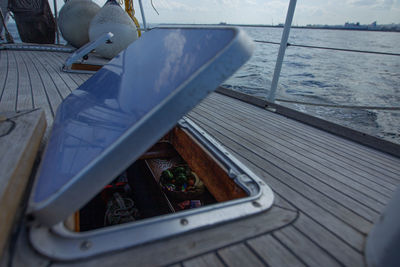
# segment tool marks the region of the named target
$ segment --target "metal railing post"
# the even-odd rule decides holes
[[[292,22],[296,5],[297,0],[290,0],[289,6],[288,9],[284,28],[281,40],[278,56],[276,61],[273,79],[271,84],[271,88],[269,94],[267,98],[269,101],[274,102],[280,74],[282,66],[282,64],[286,49],[289,35]]]
[[[143,7],[142,2],[142,0],[138,0],[139,2],[140,9],[143,22],[144,30],[147,31],[147,26],[145,16]]]
[[[55,20],[56,32],[56,36],[57,44],[60,44],[59,32],[58,25],[58,15],[57,4],[57,0],[54,0],[53,2],[54,8]]]

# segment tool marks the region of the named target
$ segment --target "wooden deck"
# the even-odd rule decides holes
[[[334,266],[365,266],[363,254],[366,236],[400,183],[400,159],[328,133],[258,107],[214,92],[188,115],[272,187],[276,197],[274,208],[291,211],[296,214],[295,220],[288,221],[286,225],[265,231],[260,231],[264,224],[273,224],[273,219],[260,215],[254,216],[244,225],[237,225],[232,230],[232,240],[204,247],[198,255],[185,254],[161,257],[148,252],[148,264],[152,265],[197,266]],[[0,55],[0,111],[18,111],[40,107],[44,109],[48,125],[51,125],[57,107],[63,99],[90,76],[85,74],[72,74],[60,72],[60,67],[67,54],[50,52],[15,51],[1,50]],[[111,264],[104,256],[87,262],[88,265]],[[235,238],[235,231],[245,231],[249,232],[246,236]],[[211,236],[213,230],[203,232]],[[171,244],[172,240],[166,240],[165,245]],[[146,253],[140,255],[146,259]]]

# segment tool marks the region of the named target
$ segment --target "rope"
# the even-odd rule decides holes
[[[372,54],[385,55],[396,56],[400,56],[400,53],[383,52],[373,51],[362,50],[348,49],[337,48],[327,47],[318,46],[302,45],[287,43],[287,46],[290,46],[308,48],[320,49],[329,50],[339,51],[352,52],[365,53]],[[254,40],[255,42],[260,43],[273,44],[280,45],[280,43],[276,42],[265,41],[259,40]]]
[[[136,26],[137,28],[138,33],[138,37],[141,37],[141,34],[140,25],[138,21],[134,15],[135,15],[135,11],[133,7],[133,1],[131,0],[125,0],[125,10],[131,18]]]
[[[27,114],[34,112],[40,109],[41,108],[37,108],[33,109],[24,111],[17,112],[17,114],[11,117],[6,118],[8,119],[14,119]]]
[[[138,210],[134,206],[134,201],[131,199],[126,197],[122,197],[119,193],[115,192],[112,197],[107,204],[107,209],[105,213],[104,224],[105,226],[110,225],[114,225],[122,223],[130,222],[131,221],[135,221],[134,215],[138,213]]]
[[[360,106],[348,105],[328,104],[322,104],[306,102],[292,100],[280,99],[276,99],[276,101],[305,105],[318,106],[324,107],[339,108],[357,109],[361,109],[380,110],[385,110],[400,111],[400,107],[392,107],[372,106]]]
[[[159,14],[159,13],[155,7],[153,3],[153,0],[151,0],[151,4],[154,10],[157,14],[158,16]]]
[[[280,45],[280,43],[278,42],[262,41],[263,40],[254,40],[252,41],[260,43],[273,44]]]
[[[0,137],[3,137],[8,135],[15,129],[16,125],[16,124],[13,120],[6,118],[8,119],[6,119],[2,121],[1,122],[1,123],[5,123],[8,122],[10,124],[7,130],[2,132],[1,134],[0,132]],[[4,118],[5,117],[1,118],[4,119]]]
[[[0,115],[0,123],[8,122],[11,124],[7,131],[0,133],[0,137],[3,137],[9,134],[13,131],[16,126],[16,124],[14,120],[13,119],[17,118],[24,115],[28,114],[35,111],[39,109],[40,108],[35,108],[37,109],[27,110],[29,111],[17,112],[19,113],[15,115],[10,117],[7,117],[3,115]]]

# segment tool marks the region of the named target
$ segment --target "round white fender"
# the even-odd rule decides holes
[[[64,5],[60,11],[59,15],[58,24],[62,35],[64,39],[72,45],[78,48],[89,42],[89,38],[88,31],[90,23],[93,18],[100,10],[100,6],[90,0],[70,0]]]
[[[109,0],[101,9],[93,19],[89,28],[89,35],[90,41],[95,40],[104,33],[111,32],[115,35],[111,39],[111,43],[106,43],[96,48],[96,52],[102,56],[111,59],[124,49],[130,44],[138,38],[138,34],[137,29],[134,23],[127,13],[117,4],[115,0]]]

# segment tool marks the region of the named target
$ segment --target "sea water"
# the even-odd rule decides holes
[[[290,46],[286,51],[281,74],[276,98],[319,104],[361,106],[400,107],[400,56],[393,56],[304,48]],[[279,103],[309,114],[400,144],[400,111],[344,108],[332,108],[321,106],[314,106],[279,102]],[[296,44],[328,47],[345,49],[400,53],[400,33],[392,32],[382,32],[306,29],[293,28],[290,33],[289,43]],[[255,43],[255,52],[251,59],[235,74],[226,82],[223,86],[262,98],[266,98],[269,92],[279,46],[272,44]],[[253,27],[242,27],[253,40],[280,42],[283,28]],[[15,23],[9,23],[8,27],[16,42],[20,42]]]
[[[304,48],[289,46],[286,51],[281,74],[276,98],[329,105],[396,107],[400,108],[400,56],[393,56]],[[313,106],[278,102],[282,104],[301,111],[396,143],[400,143],[400,110],[391,111],[383,110],[339,108],[329,108],[321,106]],[[290,31],[289,43],[313,46],[318,46],[347,49],[397,53],[400,54],[400,33],[394,32],[380,32],[335,30],[303,29],[295,28]],[[244,66],[231,78],[225,82],[225,86],[249,94],[266,99],[268,95],[278,52],[280,45],[256,43],[255,53],[248,63]],[[242,27],[255,40],[280,42],[283,28]]]

